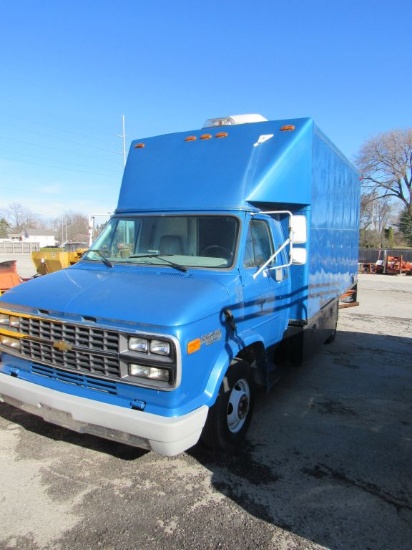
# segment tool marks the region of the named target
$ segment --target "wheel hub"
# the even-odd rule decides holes
[[[229,430],[233,433],[239,432],[243,426],[249,413],[250,405],[250,388],[248,382],[241,378],[234,386],[231,392],[228,404],[227,415],[227,419]]]
[[[249,408],[249,399],[247,395],[243,394],[240,399],[238,405],[238,417],[241,419],[245,418],[248,412]]]

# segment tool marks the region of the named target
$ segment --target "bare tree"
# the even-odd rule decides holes
[[[387,229],[390,225],[391,220],[393,217],[393,210],[387,197],[383,197],[380,201],[374,201],[374,211],[373,224],[376,229],[380,241],[378,245],[382,248],[387,245]]]
[[[375,193],[364,190],[361,195],[360,214],[360,230],[369,230],[373,222],[373,218],[374,202],[376,199]]]
[[[362,147],[355,161],[361,175],[363,189],[369,193],[376,193],[378,199],[382,198],[401,201],[409,216],[412,220],[412,129],[396,130],[383,133],[367,141]]]
[[[38,215],[26,208],[22,205],[18,203],[11,203],[7,209],[3,210],[3,214],[10,227],[12,231],[17,232],[36,227],[39,219]]]
[[[89,221],[86,215],[79,212],[67,211],[61,216],[54,220],[54,229],[57,239],[61,241],[62,243],[67,241],[82,242],[88,242],[88,229]]]
[[[387,227],[391,224],[394,213],[394,209],[387,197],[379,196],[376,191],[363,190],[361,197],[360,228],[360,246],[383,247],[385,243]]]

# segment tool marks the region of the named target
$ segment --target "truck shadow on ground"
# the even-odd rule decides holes
[[[339,332],[334,344],[323,347],[320,353],[304,366],[290,371],[272,390],[269,395],[258,394],[256,410],[245,447],[236,455],[217,455],[199,445],[188,452],[212,473],[212,486],[246,512],[263,521],[302,538],[333,549],[369,548],[386,550],[390,548],[409,549],[412,538],[412,467],[410,461],[412,446],[412,409],[410,399],[412,388],[412,339],[359,333]],[[307,548],[304,542],[296,548]]]
[[[122,460],[129,461],[133,461],[148,453],[147,451],[120,443],[106,440],[90,434],[81,434],[47,422],[34,415],[27,413],[8,404],[1,404],[0,416],[6,420],[18,424],[27,431],[49,439],[55,441],[60,441],[113,456]]]

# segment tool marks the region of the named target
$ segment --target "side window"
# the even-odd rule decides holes
[[[117,257],[123,258],[127,258],[133,253],[135,238],[136,225],[134,220],[120,220],[116,228],[113,243],[113,255]]]
[[[263,265],[270,257],[273,253],[274,250],[270,230],[267,223],[262,220],[252,220],[250,224],[247,237],[244,261],[244,267],[250,268],[251,267],[255,267]]]

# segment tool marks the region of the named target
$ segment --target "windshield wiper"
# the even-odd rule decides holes
[[[111,268],[113,267],[113,265],[107,257],[98,249],[90,249],[86,251],[86,253],[93,252],[94,252],[101,258],[104,265]]]
[[[169,255],[165,254],[144,254],[142,255],[138,254],[136,255],[132,255],[128,257],[131,258],[157,258],[161,260],[170,265],[176,269],[183,272],[187,272],[187,268],[184,266],[176,263],[172,261],[165,258],[163,257]]]

